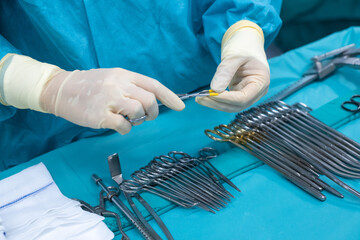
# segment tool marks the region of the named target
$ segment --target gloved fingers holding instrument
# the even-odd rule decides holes
[[[140,74],[119,68],[66,71],[61,69],[56,66],[39,62],[31,58],[19,55],[9,54],[2,59],[4,75],[3,81],[5,92],[4,96],[0,96],[0,101],[5,104],[14,106],[21,109],[31,109],[56,115],[82,126],[94,128],[106,128],[113,129],[122,134],[128,133],[132,127],[129,120],[146,115],[148,121],[156,118],[158,114],[158,108],[157,99],[170,108],[179,111],[184,108],[184,103],[171,91],[156,80]],[[143,122],[136,122],[137,126]]]
[[[242,20],[231,26],[226,32],[223,37],[221,51],[221,61],[211,82],[211,89],[216,92],[221,93],[217,96],[205,97],[197,97],[196,101],[200,104],[208,107],[227,112],[238,112],[248,107],[253,104],[266,94],[270,83],[270,72],[264,49],[264,36],[260,27],[256,24],[250,21]],[[226,90],[228,87],[229,91]]]

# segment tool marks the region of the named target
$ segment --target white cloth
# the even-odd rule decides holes
[[[2,223],[2,219],[0,217],[0,240],[6,240],[5,236],[5,234],[6,236],[5,229]]]
[[[52,239],[56,240],[79,239],[113,239],[114,235],[102,221],[103,217],[82,210],[79,203],[64,196],[56,185],[44,164],[41,163],[24,170],[1,181],[0,182],[0,218],[2,218],[2,224],[0,221],[0,240],[13,240]],[[2,231],[6,233],[1,236]]]

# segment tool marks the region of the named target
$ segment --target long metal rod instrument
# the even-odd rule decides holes
[[[254,141],[246,137],[246,144],[241,148],[248,152],[254,155],[254,154],[266,163],[277,170],[281,173],[290,181],[320,200],[325,200],[325,196],[319,192],[323,188],[319,186],[318,182],[312,181],[315,179],[308,178],[308,175],[302,176],[297,165],[294,169],[294,164],[291,165],[291,167],[287,165],[287,161],[281,158],[278,151],[274,151],[274,148],[269,148],[268,144],[266,149],[262,145],[258,144],[256,140]],[[233,134],[228,126],[224,125],[214,130],[220,135],[220,131],[226,132],[228,134],[227,138],[232,139],[231,135]],[[242,146],[235,139],[235,141],[229,140],[237,146]],[[238,140],[241,142],[245,141],[245,139]],[[222,137],[226,137],[223,133]]]
[[[337,178],[327,170],[324,167],[324,160],[327,158],[324,158],[319,154],[318,153],[307,146],[303,144],[300,144],[287,136],[287,139],[282,136],[277,132],[271,129],[269,130],[274,136],[281,137],[283,142],[284,141],[290,144],[286,145],[293,149],[293,151],[301,156],[306,160],[311,161],[311,164],[320,169],[322,173],[339,185],[350,192],[359,197],[360,197],[360,193],[353,189],[349,186]]]
[[[311,133],[307,135],[304,132],[304,128],[300,131],[292,126],[290,120],[285,123],[283,118],[272,117],[272,120],[276,120],[276,124],[270,125],[277,133],[281,133],[281,135],[286,137],[294,141],[294,144],[302,144],[304,149],[308,149],[308,151],[312,151],[317,153],[322,158],[324,162],[328,162],[329,165],[336,169],[337,173],[341,176],[352,178],[356,178],[360,177],[360,168],[354,167],[348,164],[350,160],[346,154],[342,154],[341,150],[335,151],[334,147],[328,144],[328,142],[318,141],[312,140],[317,136]],[[252,121],[262,121],[266,122],[269,118],[265,116],[265,119],[258,120],[252,116]],[[263,114],[258,113],[258,118]],[[309,149],[309,142],[312,145]],[[267,125],[261,125],[264,127],[268,127]],[[251,121],[249,118],[247,121]]]
[[[168,240],[172,240],[174,239],[166,226],[157,213],[151,207],[140,195],[140,194],[137,193],[129,194],[126,193],[125,195],[132,208],[137,216],[139,217],[140,221],[144,223],[144,226],[147,222],[146,220],[143,216],[137,207],[132,199],[133,198],[137,199],[146,210],[148,211],[160,228],[164,233]],[[147,227],[150,228],[151,228],[151,226]]]
[[[300,121],[299,118],[299,114],[296,112],[292,113],[294,114],[284,113],[285,117],[289,123],[290,124],[297,127],[307,134],[312,134],[312,137],[318,141],[325,143],[329,143],[332,149],[336,150],[338,152],[346,157],[345,159],[348,159],[347,163],[355,167],[360,167],[360,163],[358,159],[360,159],[360,155],[356,153],[341,142],[337,141],[333,138],[330,137],[310,124],[305,124],[304,121]],[[269,110],[271,111],[278,115],[282,114],[277,111],[274,109]]]
[[[271,160],[274,162],[278,162],[278,165],[283,165],[285,164],[288,165],[282,168],[287,168],[290,171],[295,171],[295,174],[303,175],[305,177],[309,180],[304,179],[311,185],[319,190],[324,189],[337,196],[342,197],[342,196],[339,192],[332,188],[324,182],[319,179],[317,174],[312,172],[313,171],[308,171],[307,166],[304,167],[299,161],[300,159],[292,153],[286,149],[281,146],[281,143],[277,142],[272,136],[271,140],[267,139],[266,136],[262,135],[261,138],[257,135],[252,135],[251,138],[255,139],[253,140],[247,137],[247,145],[251,151],[254,148],[249,146],[254,145],[260,150],[263,149],[263,145],[269,150],[273,152],[273,156]],[[245,126],[241,126],[242,129]],[[263,144],[259,144],[260,141]]]
[[[268,131],[278,135],[290,142],[294,145],[298,145],[300,149],[305,149],[309,155],[310,152],[312,156],[317,159],[321,159],[321,163],[326,167],[330,168],[329,170],[341,176],[352,178],[358,178],[357,172],[360,170],[352,167],[349,167],[341,161],[345,159],[343,155],[336,155],[333,149],[325,147],[325,151],[321,146],[327,146],[325,145],[321,145],[319,146],[318,142],[310,141],[310,138],[301,132],[291,127],[287,124],[285,129],[282,124],[282,120],[277,119],[276,123],[268,126],[263,124],[262,126],[266,128]],[[327,144],[326,142],[322,144]],[[290,128],[289,130],[286,128]]]
[[[326,197],[321,192],[325,190],[338,197],[343,198],[342,194],[319,178],[319,174],[323,175],[354,195],[360,198],[360,193],[336,177],[334,174],[349,178],[360,178],[360,162],[359,153],[360,149],[359,144],[350,139],[316,119],[308,113],[311,110],[306,106],[302,104],[296,104],[290,106],[282,102],[271,102],[250,109],[237,115],[235,119],[228,125],[223,124],[216,127],[212,130],[206,130],[205,134],[214,140],[219,141],[228,141],[257,157],[264,162],[282,174],[290,181],[316,198],[323,201]]]
[[[317,56],[315,56],[311,59],[313,62],[313,66],[304,74],[302,78],[279,92],[273,96],[266,100],[266,102],[270,102],[274,101],[283,100],[304,87],[315,81],[323,79],[335,72],[337,68],[344,66],[348,66],[354,68],[360,69],[360,58],[353,57],[360,54],[360,48],[355,48],[355,44],[351,44],[346,46],[345,46]]]

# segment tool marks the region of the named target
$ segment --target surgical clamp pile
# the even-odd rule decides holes
[[[134,193],[149,192],[172,202],[185,208],[198,207],[213,213],[217,210],[225,207],[233,195],[222,186],[222,182],[226,183],[237,190],[240,191],[231,181],[222,174],[208,161],[219,154],[213,149],[209,148],[204,148],[199,153],[199,157],[193,157],[183,152],[175,151],[169,152],[169,154],[156,157],[146,166],[134,172],[129,180],[125,180],[120,186],[121,190],[128,193]]]
[[[310,108],[300,102],[291,106],[283,102],[277,101],[257,106],[238,114],[234,120],[228,125],[220,125],[211,130],[205,130],[205,134],[212,139],[218,141],[230,142],[261,160],[266,164],[276,170],[293,183],[319,200],[324,201],[327,197],[323,194],[323,190],[343,199],[343,195],[320,178],[320,175],[323,175],[351,193],[360,198],[360,193],[340,180],[335,175],[347,178],[360,178],[360,144],[352,140],[318,120],[309,114]]]
[[[333,50],[329,52],[316,56],[311,59],[313,61],[313,65],[303,76],[303,78],[294,83],[278,93],[268,99],[267,102],[282,100],[304,87],[315,81],[324,79],[333,73],[339,68],[343,66],[348,66],[353,68],[360,69],[360,58],[355,56],[360,54],[360,48],[355,48],[355,44],[351,44],[341,48]]]
[[[145,239],[162,239],[149,224],[136,205],[133,199],[140,203],[154,219],[168,240],[174,239],[162,220],[140,194],[144,192],[149,192],[185,208],[199,207],[213,213],[217,210],[225,207],[233,195],[222,186],[224,182],[239,191],[240,191],[233,183],[216,169],[209,160],[216,157],[218,155],[217,151],[211,148],[200,149],[198,157],[193,157],[183,152],[173,151],[166,155],[162,155],[154,158],[147,166],[143,167],[131,174],[131,179],[127,180],[123,179],[118,155],[114,154],[108,157],[108,162],[112,179],[115,181],[117,186],[108,186],[94,173],[92,177],[96,184],[101,187],[100,198],[100,204],[96,207],[92,207],[84,202],[80,201],[84,209],[105,216],[115,217],[118,228],[122,235],[122,239],[128,239],[122,228],[119,216],[116,213],[107,211],[104,206],[104,200],[108,200],[117,206],[121,212],[139,231]],[[120,195],[123,195],[129,204],[130,208],[120,199]]]

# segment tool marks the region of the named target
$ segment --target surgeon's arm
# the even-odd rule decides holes
[[[20,54],[21,52],[11,44],[1,35],[0,36],[0,59],[1,59],[8,53],[13,53]]]
[[[147,120],[154,120],[158,114],[158,108],[157,99],[170,108],[180,111],[184,108],[184,103],[172,92],[156,80],[134,72],[119,68],[103,69],[93,69],[85,71],[65,71],[54,65],[39,62],[29,57],[12,53],[15,49],[0,47],[0,51],[2,55],[0,59],[0,103],[13,106],[20,109],[31,109],[42,112],[51,113],[66,119],[81,126],[96,128],[106,128],[113,129],[122,134],[129,133],[131,125],[128,119],[137,118],[147,115]]]
[[[279,13],[281,1],[259,0],[252,1],[248,0],[237,1],[235,0],[217,0],[209,7],[203,16],[203,23],[206,45],[214,58],[219,64],[216,72],[211,82],[211,87],[214,91],[222,93],[217,96],[211,97],[199,97],[195,100],[202,105],[223,111],[230,112],[238,112],[246,108],[256,102],[267,92],[270,81],[270,72],[265,53],[264,48],[269,45],[279,31],[281,24]]]

